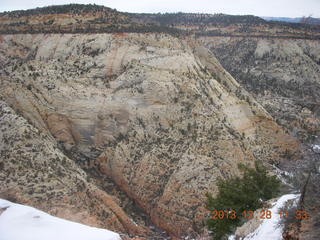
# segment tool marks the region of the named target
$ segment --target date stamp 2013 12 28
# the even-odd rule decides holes
[[[231,219],[231,220],[236,219],[242,218],[251,219],[255,218],[258,219],[270,219],[274,216],[273,215],[272,211],[268,209],[261,209],[263,210],[258,210],[254,211],[250,210],[245,210],[239,213],[237,211],[233,210],[215,210],[211,211],[211,217],[210,217],[212,220]],[[290,216],[288,211],[279,211],[278,215],[279,214],[280,218],[291,219],[298,219],[302,220],[311,218],[310,217],[310,215],[307,211],[303,210],[296,210],[295,213]]]

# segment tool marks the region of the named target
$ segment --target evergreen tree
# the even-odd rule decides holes
[[[212,212],[211,217],[214,217],[214,211],[223,212],[223,217],[221,216],[217,219],[210,218],[207,222],[208,229],[212,232],[213,239],[226,239],[226,235],[231,233],[236,227],[243,223],[245,219],[241,214],[245,211],[253,211],[261,207],[263,201],[273,198],[279,193],[280,181],[274,176],[269,176],[265,167],[261,163],[257,162],[255,164],[255,168],[249,168],[243,165],[239,165],[239,169],[244,172],[242,177],[235,177],[230,179],[218,181],[218,187],[219,191],[218,195],[214,198],[209,194],[207,194],[208,201],[207,204],[207,208]]]

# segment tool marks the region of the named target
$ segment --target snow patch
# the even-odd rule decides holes
[[[274,171],[277,176],[284,184],[290,185],[292,185],[287,182],[288,179],[293,177],[293,174],[286,171],[280,169],[274,165],[272,165]]]
[[[270,210],[272,213],[272,218],[270,219],[265,219],[261,224],[255,231],[244,238],[243,240],[264,240],[268,239],[277,240],[282,240],[282,236],[283,226],[278,225],[281,219],[280,220],[279,210],[283,207],[284,207],[286,202],[290,200],[296,200],[301,195],[299,194],[286,194],[288,195],[284,195],[277,200],[278,201],[273,204],[273,206]],[[228,238],[228,240],[234,240],[237,238],[233,235]]]
[[[107,230],[91,227],[81,224],[54,217],[46,213],[31,207],[13,203],[6,200],[0,199],[0,207],[3,211],[0,215],[0,240],[60,240],[64,239],[69,240],[86,240],[90,239],[95,240],[121,240],[120,236],[117,233]]]
[[[320,145],[313,145],[313,147],[312,148],[314,152],[319,153],[320,153]]]

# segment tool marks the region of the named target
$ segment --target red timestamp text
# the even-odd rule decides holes
[[[213,220],[230,219],[232,220],[241,218],[250,219],[256,218],[257,219],[270,219],[273,217],[273,213],[271,210],[267,209],[261,209],[263,210],[258,210],[254,211],[250,210],[245,210],[241,212],[238,212],[234,210],[215,210],[211,211],[211,217],[209,217]],[[307,211],[302,210],[298,210],[292,215],[294,216],[289,216],[289,212],[287,211],[280,211],[279,214],[280,218],[293,219],[301,219],[301,220],[310,218],[310,216]]]
[[[236,219],[242,217],[247,219],[251,219],[255,217],[255,218],[260,219],[271,219],[272,217],[272,213],[270,210],[266,210],[252,211],[250,210],[246,211],[246,210],[239,213],[234,210],[215,210],[211,212],[211,219],[215,220],[222,219]]]

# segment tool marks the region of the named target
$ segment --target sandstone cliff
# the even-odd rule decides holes
[[[298,142],[285,133],[260,104],[253,99],[221,65],[209,50],[190,38],[178,39],[166,34],[123,34],[41,34],[1,35],[0,40],[0,62],[3,67],[1,71],[0,92],[2,99],[22,116],[18,116],[6,107],[2,107],[3,134],[11,134],[1,138],[1,164],[1,185],[6,186],[1,192],[16,188],[23,201],[27,201],[32,205],[41,204],[43,208],[59,215],[59,207],[53,203],[62,202],[64,211],[87,211],[84,215],[100,226],[126,233],[142,233],[142,228],[132,226],[130,219],[117,207],[120,202],[86,181],[86,174],[80,167],[98,170],[113,180],[117,186],[139,205],[157,226],[177,237],[203,231],[203,222],[208,213],[205,207],[205,192],[216,192],[216,180],[239,174],[237,166],[241,162],[250,166],[257,159],[269,164],[276,160],[281,160],[285,153],[297,151]],[[43,174],[43,180],[37,184],[44,184],[48,190],[31,191],[40,179],[33,174]],[[28,138],[20,128],[28,128],[31,134]],[[16,175],[7,175],[10,169],[16,169]],[[20,146],[32,143],[31,149]]]
[[[1,184],[0,197],[14,201],[35,206],[57,216],[95,226],[99,226],[110,229],[133,234],[139,234],[144,232],[145,230],[136,226],[118,205],[119,200],[109,195],[88,182],[86,173],[70,159],[63,154],[58,148],[53,139],[46,131],[42,131],[34,127],[25,119],[17,114],[4,102],[0,100],[0,150],[1,154],[0,163],[0,180]]]
[[[319,41],[315,40],[275,39],[239,38],[209,37],[200,39],[209,49],[211,49],[224,66],[264,107],[279,123],[287,128],[296,136],[306,143],[313,143],[320,134],[320,57],[320,48]]]

